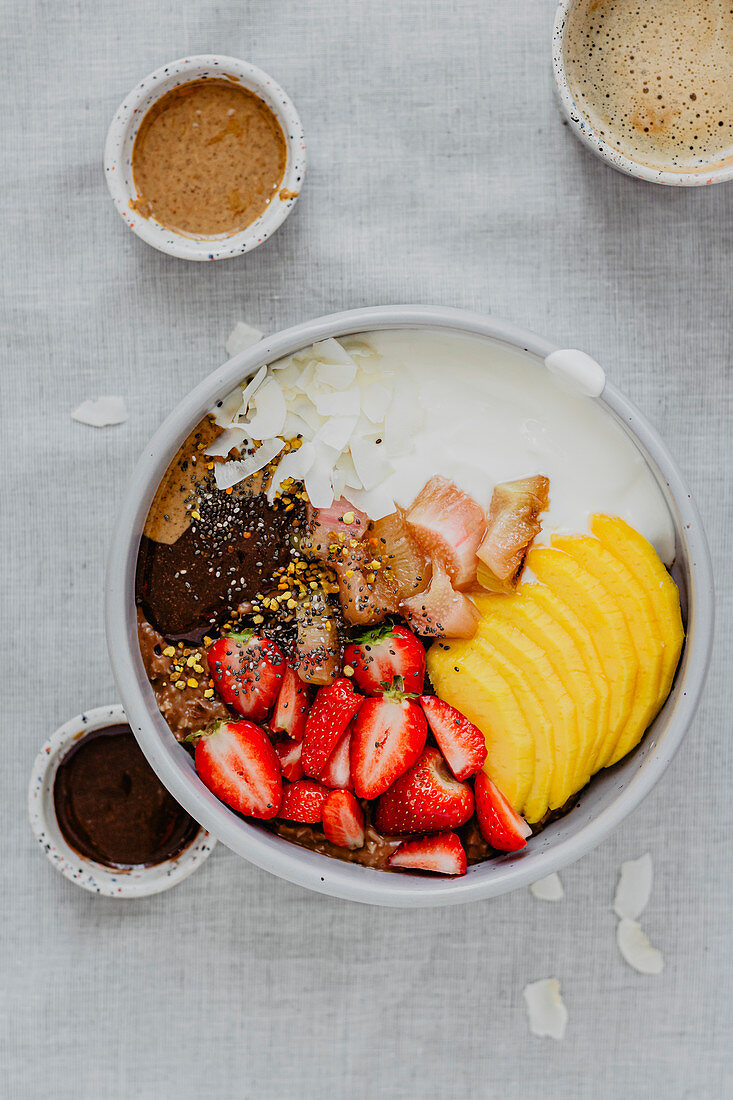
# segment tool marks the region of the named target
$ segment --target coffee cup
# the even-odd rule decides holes
[[[666,0],[632,4],[622,0],[559,0],[553,35],[553,64],[555,85],[561,107],[573,131],[583,144],[612,167],[635,178],[671,186],[701,186],[733,179],[733,112],[725,109],[733,100],[724,87],[727,81],[733,86],[733,26],[721,28],[718,21],[730,18],[729,4],[712,0]]]

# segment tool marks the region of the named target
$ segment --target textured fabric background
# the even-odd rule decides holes
[[[6,1],[3,7],[3,258],[1,402],[9,478],[2,511],[4,730],[0,804],[4,823],[0,1093],[9,1100],[250,1098],[254,1100],[519,1098],[718,1097],[731,1096],[731,618],[731,328],[733,185],[694,191],[665,190],[618,176],[579,147],[553,105],[549,68],[552,0],[254,0]],[[270,331],[339,308],[395,302],[441,303],[490,312],[595,355],[668,439],[702,508],[716,561],[719,611],[717,652],[704,704],[676,763],[643,807],[601,848],[564,873],[566,901],[541,904],[525,890],[490,903],[422,912],[377,910],[315,896],[252,868],[220,846],[203,870],[167,895],[121,904],[87,895],[55,874],[37,849],[26,822],[25,791],[32,760],[42,740],[66,717],[115,698],[101,624],[103,564],[116,508],[141,446],[179,397],[224,358],[224,341],[238,318]],[[126,231],[106,192],[101,163],[106,128],[118,103],[141,76],[174,57],[208,50],[249,58],[281,81],[299,105],[311,162],[301,203],[274,239],[250,256],[209,266],[160,256]],[[619,862],[650,850],[657,880],[644,924],[667,961],[661,978],[644,978],[627,968],[616,951],[611,903]],[[526,981],[559,976],[571,1019],[562,1045],[529,1036],[521,994]],[[69,413],[83,399],[105,393],[124,394],[131,414],[127,425],[98,431],[71,421]]]

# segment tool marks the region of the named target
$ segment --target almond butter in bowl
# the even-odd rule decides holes
[[[592,397],[521,355],[474,340],[430,331],[395,330],[324,340],[265,366],[216,404],[175,455],[151,505],[136,568],[141,653],[158,706],[176,737],[191,749],[200,781],[224,803],[279,837],[322,854],[386,871],[462,875],[468,867],[526,847],[549,820],[569,811],[590,778],[634,750],[670,692],[684,638],[678,590],[667,569],[674,552],[672,519],[654,476],[632,443]]]

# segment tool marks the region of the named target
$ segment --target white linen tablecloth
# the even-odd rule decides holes
[[[731,575],[731,336],[733,185],[686,191],[647,186],[613,173],[579,146],[554,107],[550,69],[551,0],[309,0],[6,1],[3,10],[3,260],[1,401],[8,481],[3,499],[4,741],[0,777],[4,826],[0,1094],[10,1100],[250,1098],[254,1100],[520,1098],[721,1097],[731,1094]],[[102,633],[102,569],[115,513],[137,454],[172,404],[224,358],[225,337],[240,318],[269,331],[340,308],[397,302],[440,303],[489,312],[595,355],[668,440],[701,506],[716,559],[719,610],[717,651],[704,703],[677,761],[644,806],[603,846],[563,874],[566,901],[542,904],[524,890],[493,902],[433,911],[385,911],[316,896],[258,871],[220,846],[204,868],[178,888],[150,900],[117,903],[86,894],[55,874],[38,849],[26,823],[25,786],[37,747],[63,719],[116,697]],[[155,67],[186,54],[213,50],[252,60],[284,85],[301,111],[310,151],[306,186],[295,213],[271,241],[250,256],[210,265],[179,262],[151,250],[126,230],[107,194],[101,164],[106,127],[128,89]],[[657,879],[643,925],[667,961],[661,978],[642,977],[623,964],[616,947],[611,905],[619,861],[651,851]],[[528,1034],[522,995],[524,983],[547,975],[560,978],[570,1018],[564,1043]],[[125,425],[98,431],[72,421],[69,412],[89,396],[124,394],[131,416]]]

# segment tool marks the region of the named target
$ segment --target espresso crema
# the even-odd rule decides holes
[[[577,105],[603,139],[630,159],[661,170],[685,172],[717,167],[733,162],[733,0],[581,0],[570,12],[565,34],[564,55],[568,85]]]

